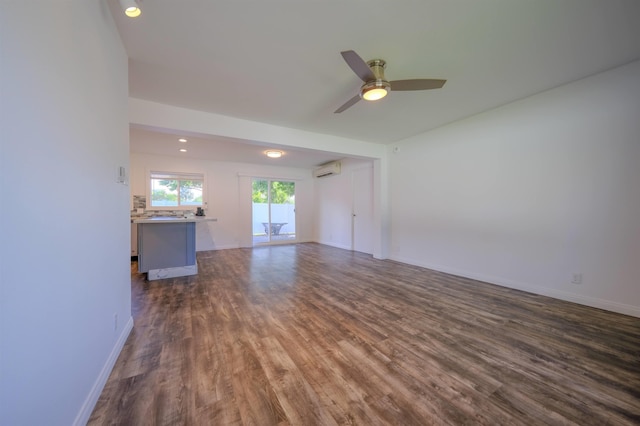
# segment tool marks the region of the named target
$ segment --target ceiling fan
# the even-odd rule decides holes
[[[388,91],[407,91],[436,89],[440,88],[445,84],[446,80],[436,79],[413,79],[389,81],[385,79],[384,72],[386,62],[381,59],[376,59],[365,62],[357,53],[352,50],[340,52],[345,61],[354,72],[364,83],[361,87],[359,93],[350,99],[333,113],[341,113],[362,99],[371,101],[380,99],[387,95]]]

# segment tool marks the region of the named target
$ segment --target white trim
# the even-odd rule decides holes
[[[317,241],[318,244],[321,244],[333,247],[350,251],[353,251],[351,247],[349,246],[338,244],[327,242],[321,241]]]
[[[145,189],[146,205],[145,210],[156,210],[160,211],[167,210],[172,211],[189,210],[193,210],[198,207],[202,207],[206,211],[208,207],[208,199],[207,192],[209,189],[209,184],[207,174],[203,171],[198,170],[191,172],[180,172],[161,167],[151,167],[147,166],[145,169]],[[153,173],[162,173],[175,176],[195,176],[200,175],[203,182],[202,195],[202,205],[189,205],[167,206],[151,206],[152,198],[151,181]],[[166,170],[162,172],[158,170]]]
[[[248,177],[258,179],[272,180],[289,181],[299,181],[309,179],[307,178],[298,176],[288,177],[284,177],[280,175],[278,176],[272,176],[260,174],[252,173],[238,172],[237,175],[239,177]]]
[[[149,281],[154,280],[171,278],[185,276],[197,275],[198,271],[197,262],[196,264],[183,266],[174,267],[158,269],[152,269],[148,271],[147,277]]]
[[[74,426],[79,426],[86,425],[91,415],[100,396],[118,357],[134,325],[133,318],[131,316],[122,331],[94,384],[91,390],[85,400],[73,423]]]
[[[167,172],[155,170],[150,170],[150,179],[173,180],[204,180],[204,173],[198,173],[176,172]]]
[[[536,286],[529,284],[505,279],[498,277],[484,275],[439,265],[427,264],[398,256],[394,256],[390,259],[400,262],[454,275],[518,290],[549,297],[622,314],[640,318],[640,307],[614,302],[609,300],[590,297],[576,294],[546,287]]]

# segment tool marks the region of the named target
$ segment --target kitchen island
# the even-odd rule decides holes
[[[158,217],[145,217],[132,219],[132,223],[137,224],[138,240],[138,272],[147,273],[148,280],[153,280],[193,275],[197,274],[195,226],[197,222],[215,221],[218,219],[201,216],[185,217],[162,216]]]

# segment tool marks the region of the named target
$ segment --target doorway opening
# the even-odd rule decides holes
[[[253,245],[288,242],[294,242],[296,238],[295,207],[295,182],[254,178],[252,182],[252,225]]]

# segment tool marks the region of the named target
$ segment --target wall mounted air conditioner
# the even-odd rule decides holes
[[[314,170],[313,176],[317,178],[340,174],[341,170],[341,164],[338,160],[330,163],[325,164]]]

